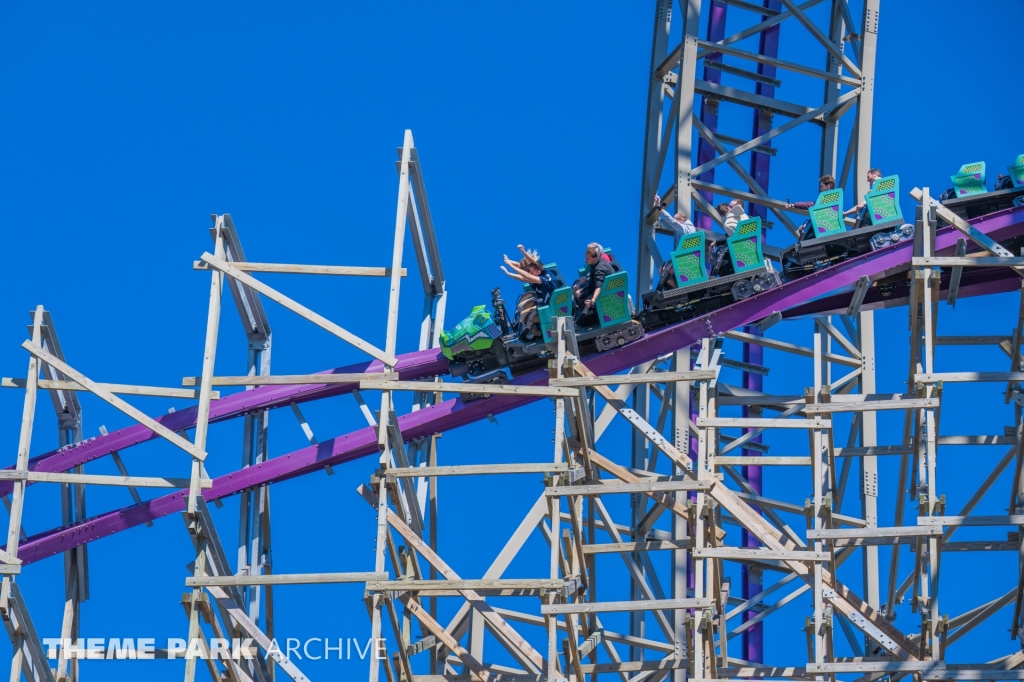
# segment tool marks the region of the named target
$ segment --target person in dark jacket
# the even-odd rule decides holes
[[[595,242],[587,245],[585,253],[585,261],[589,267],[589,271],[574,287],[577,306],[583,315],[587,315],[595,309],[595,303],[601,292],[605,278],[615,272],[612,263],[605,259],[601,245]]]

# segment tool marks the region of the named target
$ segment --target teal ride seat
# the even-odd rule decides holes
[[[842,213],[843,199],[843,190],[839,188],[824,191],[819,194],[815,203],[810,209],[809,213],[815,236],[820,238],[847,231],[847,227],[844,222]]]
[[[727,239],[727,246],[732,260],[735,274],[763,267],[765,262],[762,250],[761,238],[762,230],[760,217],[755,217],[740,222],[736,227],[732,236]]]
[[[630,303],[628,297],[628,273],[624,270],[606,276],[599,296],[596,301],[596,307],[600,326],[603,328],[629,321],[631,317]]]
[[[573,295],[571,286],[565,286],[555,290],[552,294],[549,304],[538,308],[538,314],[545,343],[554,341],[552,334],[554,330],[553,317],[568,317],[572,315]]]
[[[872,225],[899,219],[902,223],[903,218],[899,203],[899,181],[898,174],[877,179],[872,188],[865,197]]]
[[[709,277],[705,259],[705,235],[703,231],[699,231],[693,234],[683,235],[676,250],[671,253],[670,257],[673,263],[676,283],[679,288],[707,281]]]
[[[1016,157],[1015,164],[1007,167],[1015,188],[1020,187],[1024,187],[1024,153]]]
[[[958,198],[980,194],[987,192],[986,179],[986,166],[985,161],[963,164],[958,173],[951,176],[954,189]]]

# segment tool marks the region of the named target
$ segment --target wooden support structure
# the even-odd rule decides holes
[[[444,318],[446,287],[419,157],[409,130],[399,151],[397,211],[390,265],[378,268],[249,263],[229,214],[213,216],[214,249],[193,266],[211,277],[202,370],[175,389],[94,382],[69,364],[43,307],[33,312],[27,373],[0,385],[26,392],[14,467],[0,471],[0,483],[12,486],[7,546],[0,554],[0,613],[12,642],[12,679],[79,680],[77,659],[61,648],[51,671],[16,580],[34,560],[24,553],[25,488],[38,482],[61,485],[62,523],[86,525],[85,490],[94,485],[126,487],[139,514],[150,505],[148,488],[176,488],[194,551],[184,583],[188,638],[209,649],[211,638],[253,638],[258,654],[249,661],[184,661],[186,682],[203,666],[218,680],[272,682],[278,674],[306,681],[298,663],[275,647],[274,598],[292,598],[289,585],[353,584],[362,586],[375,653],[366,674],[371,682],[486,680],[716,679],[836,679],[836,674],[926,680],[1023,679],[1024,654],[985,664],[946,664],[947,651],[981,626],[1013,613],[1011,633],[1024,629],[1024,573],[1013,575],[1000,595],[951,618],[940,602],[944,553],[1020,551],[1024,519],[1024,332],[1024,294],[1011,324],[989,336],[939,336],[941,268],[1024,267],[1024,259],[1004,253],[965,224],[953,227],[993,256],[974,257],[936,236],[942,210],[921,190],[909,281],[907,372],[879,389],[872,313],[864,310],[872,279],[850,277],[851,305],[814,319],[809,341],[797,343],[764,335],[780,328],[783,315],[765,310],[762,325],[714,332],[696,342],[618,373],[596,373],[607,361],[580,348],[572,317],[555,317],[545,373],[508,385],[463,383],[407,373],[397,333],[406,240],[415,254],[424,297],[418,348],[436,349]],[[344,554],[338,565],[276,574],[272,563],[270,479],[254,477],[230,490],[240,498],[238,531],[224,543],[208,507],[238,477],[270,469],[269,411],[290,406],[316,458],[308,468],[318,470],[341,461],[315,410],[304,411],[288,387],[354,394],[376,467],[359,491],[374,519],[373,556]],[[551,442],[541,452],[501,448],[479,459],[449,458],[414,414],[427,409],[472,410],[475,400],[533,400],[552,409]],[[91,393],[190,455],[190,476],[132,476],[117,448],[109,451],[120,475],[88,473],[67,454],[81,447],[81,395]],[[384,342],[380,349],[252,277],[251,273],[384,276],[390,282]],[[276,301],[375,358],[363,372],[275,375],[270,373],[271,333],[262,298]],[[515,514],[515,529],[480,572],[459,574],[460,552],[486,553],[490,538],[468,538],[458,518],[440,525],[438,487],[460,484],[495,493],[486,509],[454,506],[462,514]],[[217,402],[279,391],[288,397],[244,410],[241,473],[215,478],[206,470],[211,423],[223,418]],[[944,394],[964,383],[990,388],[1009,425],[1000,434],[941,433]],[[742,658],[755,632],[780,620],[776,614],[793,602],[807,608],[806,653],[776,668]],[[987,477],[962,507],[947,510],[937,466],[951,447],[1002,446],[997,464],[969,463]],[[216,375],[222,301],[229,290],[247,334],[246,375]],[[63,638],[81,633],[81,608],[89,595],[88,556],[82,544],[65,550]],[[29,458],[39,391],[49,391],[58,417],[64,468],[50,471]],[[117,396],[198,398],[195,422],[168,427]],[[936,346],[982,346],[1007,356],[1009,365],[978,373],[968,365],[941,367]],[[809,368],[801,395],[789,382],[774,394],[761,385],[784,375],[765,360],[781,353]],[[1011,504],[1004,515],[985,513],[982,506],[1013,470]],[[787,484],[809,492],[805,502],[766,488],[760,474],[767,465]],[[903,438],[879,444],[877,419],[887,412],[902,422]],[[879,525],[880,490],[897,489],[892,525]],[[805,7],[781,0],[780,9],[747,7],[806,23]],[[731,162],[721,136],[701,122],[697,132]],[[879,456],[898,466],[897,480],[879,483]],[[399,393],[412,393],[412,416],[399,414]],[[786,210],[761,190],[747,193],[771,209]],[[504,495],[511,484],[535,486],[526,498]],[[879,552],[892,552],[887,585],[880,573]],[[604,587],[624,567],[629,590]],[[829,83],[846,83],[834,54]],[[366,405],[365,391],[380,391],[379,411]],[[605,434],[625,433],[629,452]],[[743,57],[746,52],[722,44],[722,54]],[[703,41],[686,48],[710,50],[718,43]],[[697,179],[697,191],[720,187]],[[446,393],[463,397],[437,406]]]

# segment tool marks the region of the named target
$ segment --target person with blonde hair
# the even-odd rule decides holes
[[[547,305],[556,287],[554,274],[543,266],[537,251],[525,249],[521,243],[518,247],[523,256],[518,264],[504,254],[504,262],[512,271],[501,265],[502,271],[510,277],[529,285],[530,289],[521,296],[517,304],[517,316],[520,332],[527,341],[542,337],[537,309],[542,306]]]

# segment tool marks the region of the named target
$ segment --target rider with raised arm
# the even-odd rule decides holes
[[[523,255],[518,265],[505,254],[503,262],[513,270],[510,271],[501,265],[502,272],[514,279],[528,284],[531,290],[520,297],[517,307],[517,314],[522,332],[526,337],[539,338],[541,333],[537,311],[538,307],[546,305],[556,287],[554,274],[543,266],[536,251],[528,251],[521,244],[517,246]]]
[[[696,228],[689,218],[686,211],[681,208],[673,215],[666,210],[667,204],[663,203],[659,195],[655,195],[655,207],[659,209],[660,213],[657,223],[665,230],[673,233],[674,240],[678,241],[683,235],[696,233]]]

